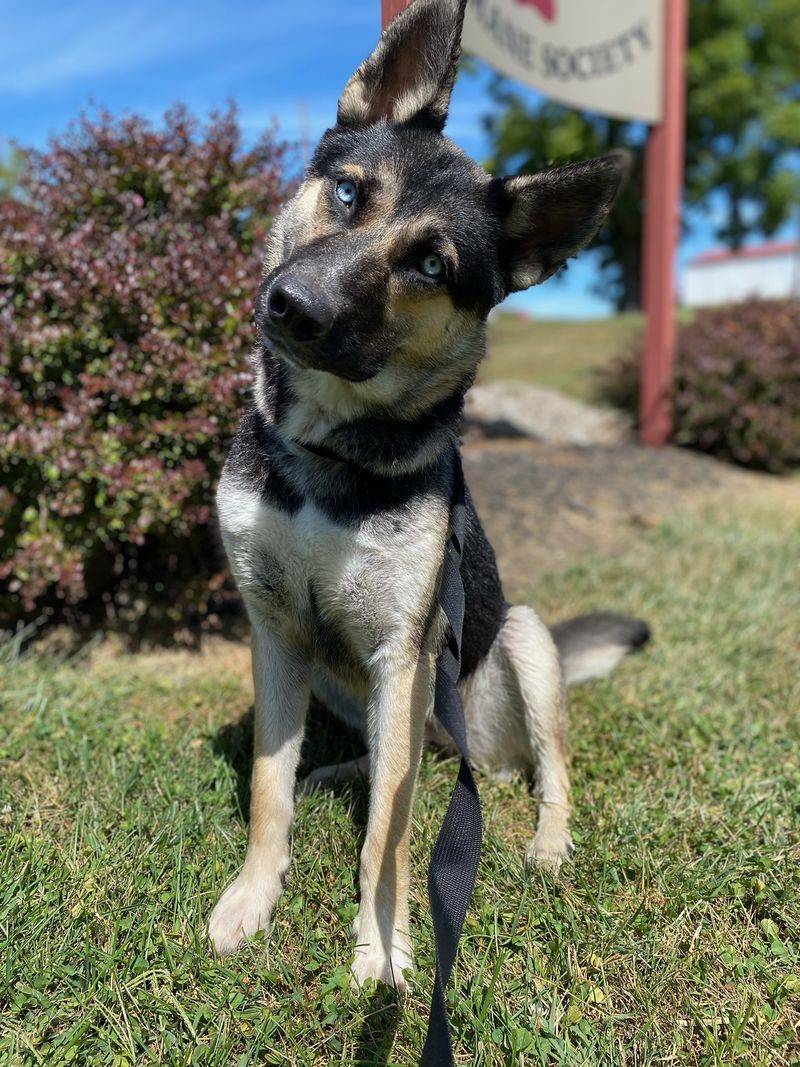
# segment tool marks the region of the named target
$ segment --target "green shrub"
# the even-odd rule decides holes
[[[748,303],[698,311],[691,322],[680,329],[676,354],[673,392],[674,442],[753,468],[781,474],[800,466],[800,304],[793,301],[752,301]],[[617,360],[601,377],[599,390],[604,400],[637,414],[641,338],[631,352]]]
[[[270,134],[244,152],[234,111],[214,116],[202,130],[181,107],[168,112],[159,130],[137,117],[83,119],[42,153],[27,153],[16,199],[0,202],[0,626],[36,616],[111,619],[135,629],[143,617],[175,626],[199,618],[223,582],[212,509],[213,486],[248,385],[247,352],[252,343],[251,308],[260,276],[259,247],[267,224],[283,192],[283,149]]]

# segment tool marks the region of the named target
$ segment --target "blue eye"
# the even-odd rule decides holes
[[[419,266],[421,273],[430,278],[437,279],[443,276],[445,268],[443,261],[440,256],[432,253],[427,255],[420,261]]]
[[[336,195],[339,200],[347,206],[352,206],[357,197],[357,189],[355,183],[347,179],[343,179],[336,182]]]

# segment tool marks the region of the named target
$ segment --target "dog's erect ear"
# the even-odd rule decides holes
[[[344,126],[366,126],[383,119],[397,124],[414,121],[441,132],[445,123],[460,56],[461,34],[466,0],[413,0],[409,7],[400,13],[383,33],[375,50],[350,79],[339,101],[337,122]]]
[[[590,242],[607,216],[630,168],[631,159],[627,152],[619,151],[599,158],[534,174],[498,180],[495,187],[499,191],[502,228],[500,243],[500,259],[508,292],[525,289],[548,278]]]

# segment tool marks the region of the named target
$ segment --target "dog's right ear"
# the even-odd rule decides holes
[[[396,124],[415,122],[440,132],[445,124],[461,49],[461,36],[466,0],[413,0],[409,7],[400,13],[384,31],[375,50],[350,79],[339,101],[337,121],[339,125],[350,127],[367,126],[383,119]]]

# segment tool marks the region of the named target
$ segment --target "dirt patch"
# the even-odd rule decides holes
[[[249,623],[243,610],[224,634],[207,634],[195,645],[159,644],[156,639],[143,638],[139,646],[133,650],[125,637],[112,633],[96,633],[87,637],[86,632],[63,625],[46,629],[27,646],[27,653],[56,665],[66,662],[89,671],[102,683],[104,678],[117,678],[120,660],[126,661],[138,673],[155,678],[163,684],[166,705],[170,703],[169,691],[192,685],[212,684],[219,679],[242,678],[249,687],[251,673]]]
[[[250,678],[250,638],[235,638],[212,635],[204,638],[199,649],[171,648],[154,648],[136,652],[136,669],[168,678],[171,683],[177,685],[214,678],[221,675]],[[130,654],[125,642],[115,637],[110,637],[98,643],[89,651],[87,656],[90,668],[101,675],[105,669],[112,669],[118,660]]]
[[[623,552],[642,531],[657,526],[665,517],[692,509],[719,496],[758,493],[767,488],[793,497],[800,496],[798,483],[740,470],[707,457],[676,448],[645,449],[633,444],[586,448],[555,447],[527,440],[473,442],[465,450],[465,472],[479,512],[496,551],[507,594],[511,599],[526,595],[543,571],[563,568],[588,551]]]

